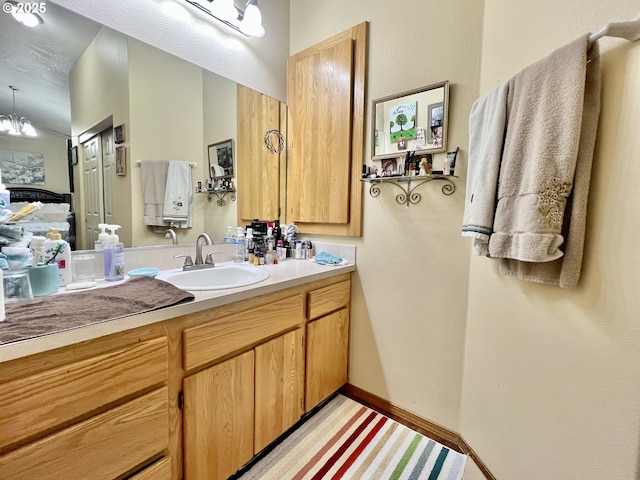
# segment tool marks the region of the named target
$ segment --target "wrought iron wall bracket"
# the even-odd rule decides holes
[[[236,192],[231,190],[210,190],[207,192],[207,198],[208,202],[212,202],[212,196],[217,196],[216,204],[221,207],[225,207],[227,203],[225,199],[226,195],[229,194],[232,201],[236,201]]]
[[[455,185],[451,179],[457,177],[450,175],[429,175],[425,176],[406,177],[402,176],[394,177],[386,177],[366,178],[362,179],[363,182],[370,183],[369,194],[373,197],[377,197],[381,192],[380,185],[385,184],[391,184],[396,186],[402,192],[397,194],[395,198],[397,203],[406,205],[417,204],[422,200],[422,196],[416,189],[426,183],[434,181],[441,181],[445,182],[441,189],[442,193],[448,196],[453,194],[455,190]]]

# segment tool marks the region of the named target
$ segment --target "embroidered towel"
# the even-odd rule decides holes
[[[489,239],[493,229],[494,216],[499,172],[505,133],[508,85],[504,83],[494,88],[476,101],[471,110],[469,122],[469,149],[465,209],[463,219],[462,236],[473,237],[473,255],[489,255]]]
[[[584,36],[555,51],[549,56],[525,69],[509,81],[507,112],[507,129],[501,167],[494,227],[489,246],[490,256],[532,263],[550,262],[563,256],[563,226],[568,198],[572,191],[575,177],[579,146],[586,149],[580,154],[591,163],[594,145],[581,145],[583,113],[589,115],[584,120],[589,128],[595,128],[599,108],[584,108],[585,99],[592,97],[592,92],[586,94],[588,35]],[[548,281],[532,273],[525,278],[531,281],[544,282]],[[589,58],[597,64],[597,46]],[[567,222],[575,215],[571,212],[566,218]],[[510,267],[502,273],[513,272]],[[589,81],[589,90],[594,87]]]
[[[521,279],[540,283],[553,284],[563,287],[573,287],[578,284],[581,272],[584,243],[589,188],[600,106],[601,81],[600,76],[599,47],[596,41],[588,50],[582,116],[579,134],[579,140],[572,193],[568,199],[562,226],[562,235],[565,240],[563,245],[564,255],[555,261],[540,263],[532,263],[506,259],[500,259],[500,270],[501,274],[516,276]]]
[[[163,219],[164,200],[166,187],[169,161],[143,161],[141,163],[141,172],[144,204],[143,219],[144,225],[155,226],[167,226]]]
[[[192,227],[191,203],[192,201],[192,192],[191,169],[190,163],[185,161],[170,161],[168,166],[167,179],[165,191],[163,215],[163,220],[168,223],[173,222],[179,223],[180,228]]]

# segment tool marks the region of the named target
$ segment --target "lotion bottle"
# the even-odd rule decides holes
[[[111,232],[104,247],[104,256],[105,280],[110,281],[124,280],[124,244],[119,241],[119,236],[115,233],[120,227],[120,225],[110,225],[106,228]]]
[[[50,227],[46,236],[47,238],[44,244],[44,259],[45,264],[53,262],[58,263],[59,286],[65,286],[72,282],[72,274],[71,251],[69,243],[62,239],[59,229],[55,227]]]

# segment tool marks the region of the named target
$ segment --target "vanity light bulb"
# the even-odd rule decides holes
[[[247,35],[260,38],[265,35],[265,30],[262,24],[262,18],[260,10],[256,5],[249,3],[245,10],[243,19],[240,25],[241,31]]]
[[[210,8],[211,13],[215,16],[223,20],[234,23],[237,22],[238,16],[238,11],[236,8],[233,0],[214,0],[214,1]]]

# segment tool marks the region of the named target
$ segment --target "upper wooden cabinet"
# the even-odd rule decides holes
[[[284,205],[285,167],[286,152],[273,152],[268,149],[264,141],[265,135],[269,132],[273,132],[269,137],[272,144],[277,147],[277,131],[286,136],[286,105],[273,98],[244,86],[238,84],[237,91],[238,122],[237,129],[237,196],[238,226],[250,223],[252,219],[257,218],[268,220],[278,219],[281,215],[281,205]]]
[[[308,233],[350,236],[360,236],[362,232],[362,184],[360,174],[363,162],[367,26],[365,22],[290,57],[288,65],[288,107],[286,220],[297,224],[301,232]]]

